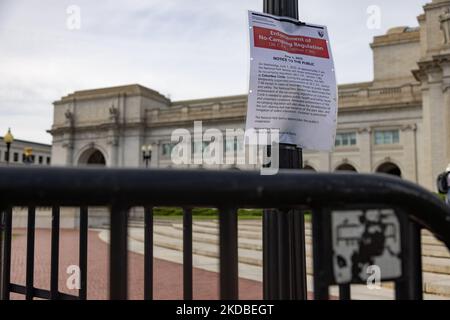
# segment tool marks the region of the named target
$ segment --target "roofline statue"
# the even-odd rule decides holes
[[[439,17],[440,25],[440,29],[442,30],[444,38],[444,44],[446,45],[450,45],[450,8],[446,8],[443,12]]]

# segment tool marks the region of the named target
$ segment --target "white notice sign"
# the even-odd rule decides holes
[[[335,143],[337,108],[337,88],[333,61],[326,27],[317,25],[303,24],[293,19],[258,13],[249,11],[249,18],[251,49],[250,87],[246,125],[246,129],[278,129],[280,133],[280,143],[294,144],[305,149],[324,151],[331,151]]]

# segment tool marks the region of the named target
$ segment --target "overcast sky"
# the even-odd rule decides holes
[[[15,138],[51,143],[51,137],[46,131],[52,124],[52,102],[67,94],[77,90],[135,83],[150,87],[175,100],[240,94],[246,93],[248,86],[248,45],[247,10],[262,11],[262,0],[116,0],[86,1],[44,0],[37,1],[23,0],[0,0],[0,136],[11,126]],[[401,25],[417,27],[417,18],[427,0],[300,0],[300,19],[308,22],[328,25],[339,84],[372,80],[372,55],[369,45],[375,35],[384,34],[388,28]],[[368,6],[377,5],[381,11],[381,24],[379,29],[369,29],[366,24],[370,16],[367,12]],[[67,26],[68,19],[73,18],[66,10],[72,5],[78,6],[82,12],[80,29],[71,30]]]

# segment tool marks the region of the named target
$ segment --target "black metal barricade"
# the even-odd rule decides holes
[[[11,292],[22,294],[27,298],[62,299],[86,299],[87,291],[88,215],[90,206],[106,206],[110,208],[110,246],[109,277],[111,299],[127,299],[127,236],[128,210],[133,207],[145,207],[144,297],[151,300],[153,296],[153,208],[157,206],[175,206],[184,208],[183,231],[183,259],[184,299],[193,299],[192,256],[192,209],[198,207],[214,207],[219,209],[220,299],[238,299],[238,225],[237,212],[238,208],[293,209],[297,212],[312,212],[314,291],[315,299],[328,299],[330,285],[339,285],[340,299],[351,299],[351,284],[364,282],[378,271],[379,281],[394,281],[397,299],[422,299],[421,229],[427,229],[450,248],[450,210],[437,196],[414,184],[389,176],[343,173],[327,174],[296,171],[283,171],[273,176],[263,176],[256,172],[235,171],[151,170],[126,169],[16,168],[0,168],[0,207],[2,228],[1,257],[1,299],[9,299]],[[81,272],[81,286],[78,296],[65,294],[58,290],[58,271],[60,254],[59,247],[60,207],[80,207],[79,250],[79,264]],[[50,290],[34,287],[34,245],[36,208],[41,206],[52,207]],[[26,274],[25,284],[11,283],[12,207],[28,207]],[[272,274],[269,280],[277,282],[280,275]],[[277,263],[272,260],[263,263]],[[375,272],[368,274],[369,269]]]

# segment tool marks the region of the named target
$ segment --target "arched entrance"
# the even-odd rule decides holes
[[[309,171],[316,172],[316,171],[313,167],[309,165],[305,165],[303,168],[303,170]]]
[[[103,155],[100,151],[97,150],[88,158],[87,163],[89,165],[106,165],[106,161]]]
[[[395,164],[391,162],[387,162],[382,164],[377,168],[376,172],[388,174],[396,176],[401,177],[402,175],[400,168]]]
[[[106,166],[106,160],[103,154],[100,150],[93,148],[92,148],[83,152],[80,157],[78,163],[79,165],[98,166]]]
[[[344,164],[342,164],[338,166],[335,170],[336,171],[344,171],[357,172],[356,168],[350,164],[346,163]]]

